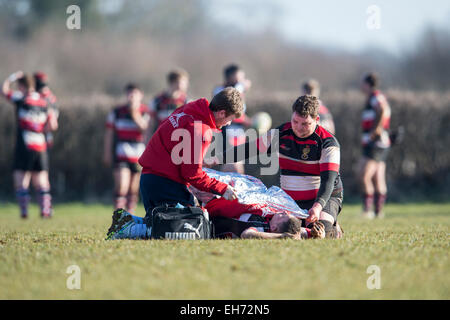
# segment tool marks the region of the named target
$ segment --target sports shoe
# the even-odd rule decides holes
[[[362,218],[364,218],[370,220],[374,219],[375,215],[373,211],[366,211],[368,212],[364,212],[361,214]]]
[[[121,208],[114,210],[112,217],[112,223],[109,229],[108,230],[106,240],[108,240],[112,239],[114,235],[118,232],[129,222],[133,220],[133,219],[130,213],[125,210]]]
[[[49,213],[45,213],[41,212],[41,215],[40,215],[42,219],[48,219],[52,218],[53,214],[53,213],[51,210]]]
[[[385,217],[384,212],[380,212],[376,214],[376,218],[379,219],[383,219]]]

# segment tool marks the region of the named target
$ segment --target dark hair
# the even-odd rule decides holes
[[[232,75],[236,73],[236,72],[240,70],[239,66],[235,64],[231,64],[227,66],[226,66],[223,71],[225,79],[227,79]]]
[[[233,114],[237,117],[241,116],[243,112],[243,104],[242,97],[239,91],[233,87],[227,87],[221,91],[213,97],[210,103],[209,107],[211,111],[215,111],[226,110],[226,116],[229,116]]]
[[[37,92],[38,91],[39,91],[46,86],[47,86],[48,76],[43,72],[38,71],[33,74],[34,79]]]
[[[167,76],[167,81],[170,85],[171,84],[177,81],[181,78],[183,77],[187,78],[189,77],[188,74],[185,70],[181,69],[176,69],[178,70],[173,70],[168,73]]]
[[[314,119],[317,117],[319,108],[319,101],[317,97],[310,95],[304,95],[297,98],[292,107],[293,112],[295,112],[299,114],[299,115],[303,117],[307,117],[309,115]]]
[[[140,85],[135,84],[137,83],[130,83],[132,82],[128,83],[125,87],[125,91],[127,92],[137,89],[137,90],[141,90],[139,86]]]
[[[305,93],[311,95],[317,96],[318,97],[320,93],[320,85],[318,81],[314,79],[311,79],[309,80],[303,84],[303,88]]]
[[[281,233],[286,233],[295,234],[301,231],[301,221],[297,218],[295,216],[289,215],[289,219],[279,225],[279,229],[278,232]]]
[[[29,74],[25,74],[20,78],[18,79],[18,83],[23,86],[28,90],[33,89],[35,89],[35,81],[33,76]]]
[[[376,88],[379,84],[379,80],[377,74],[376,74],[372,72],[370,73],[368,73],[364,78],[364,82],[368,84],[371,88]]]

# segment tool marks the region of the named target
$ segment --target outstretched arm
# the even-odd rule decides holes
[[[245,230],[241,233],[241,238],[246,239],[282,239],[289,238],[293,239],[300,240],[302,239],[300,233],[295,234],[285,233],[276,233],[262,232],[258,231],[254,228],[249,228]]]
[[[2,95],[7,98],[8,98],[8,95],[11,89],[10,90],[11,83],[15,82],[18,79],[23,76],[23,72],[22,71],[18,71],[13,73],[6,79],[5,79],[2,85]]]

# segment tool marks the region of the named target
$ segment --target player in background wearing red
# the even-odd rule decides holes
[[[49,105],[52,109],[57,121],[59,116],[59,111],[56,104],[57,100],[56,97],[50,89],[48,85],[48,76],[44,72],[38,71],[33,74],[34,80],[35,80],[36,90],[41,96],[41,97],[45,99]],[[53,147],[54,143],[54,139],[53,134],[51,130],[46,130],[46,136],[47,146],[49,150]]]
[[[386,198],[387,191],[386,178],[386,159],[388,155],[391,144],[389,133],[391,110],[386,98],[378,89],[378,78],[375,73],[370,73],[364,77],[361,86],[361,90],[367,96],[366,104],[362,113],[362,156],[361,165],[362,171],[360,175],[363,189],[363,217],[371,219],[375,217],[383,218],[383,208]]]
[[[149,104],[149,109],[152,120],[149,129],[149,136],[154,133],[161,123],[168,118],[169,115],[178,108],[186,104],[187,102],[187,91],[189,84],[189,76],[187,72],[181,69],[168,72],[167,79],[168,88],[156,96]]]
[[[214,88],[213,92],[213,96],[215,95],[227,87],[232,87],[238,90],[241,94],[244,104],[244,111],[241,117],[237,118],[229,125],[223,128],[222,132],[224,144],[224,149],[244,143],[245,143],[245,129],[251,126],[251,122],[245,113],[246,111],[245,95],[251,86],[251,81],[245,77],[245,73],[238,65],[232,64],[224,68],[224,84]],[[224,164],[221,169],[225,172],[235,172],[244,174],[244,163],[241,162]]]
[[[137,85],[133,84],[128,84],[125,89],[127,99],[127,103],[114,108],[108,115],[106,125],[106,129],[104,141],[103,161],[106,166],[114,165],[115,196],[114,203],[115,208],[124,208],[133,213],[138,203],[139,195],[139,182],[141,169],[138,160],[145,148],[145,138],[144,133],[148,128],[150,118],[147,106],[142,103],[143,93]]]
[[[2,95],[15,105],[17,124],[17,131],[15,153],[13,165],[13,170],[14,186],[21,213],[22,218],[28,218],[29,190],[31,180],[38,194],[38,200],[42,218],[49,218],[53,215],[52,208],[52,200],[50,192],[49,171],[47,144],[45,136],[45,132],[57,130],[58,125],[55,114],[46,101],[39,93],[35,91],[35,83],[34,78],[30,75],[19,71],[12,74],[3,82],[2,89]],[[11,88],[11,84],[17,82],[18,90],[14,91]]]
[[[332,115],[328,108],[324,104],[319,98],[319,117],[320,117],[319,124],[321,126],[334,135],[335,135],[335,126]],[[311,79],[303,84],[303,93],[307,95],[311,95],[316,96],[318,99],[320,95],[320,85],[318,81],[314,79]]]

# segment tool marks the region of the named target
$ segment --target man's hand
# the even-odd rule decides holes
[[[316,201],[308,212],[309,216],[306,220],[306,222],[311,223],[313,223],[319,220],[321,211],[323,209],[321,204],[317,202]]]
[[[325,237],[325,228],[322,222],[318,221],[317,222],[316,221],[311,229],[311,237],[315,239],[324,239]]]
[[[237,196],[235,192],[234,188],[232,188],[229,184],[225,192],[225,193],[221,196],[227,200],[233,200],[237,199]]]
[[[380,127],[378,127],[371,133],[370,137],[371,141],[376,141],[381,135],[382,131],[382,127],[378,126]]]

